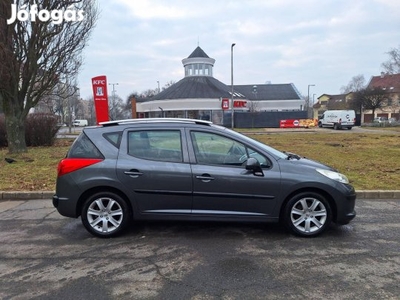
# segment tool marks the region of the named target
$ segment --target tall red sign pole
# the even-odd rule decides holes
[[[92,84],[94,100],[96,115],[97,125],[101,122],[109,121],[108,100],[107,85],[107,81],[106,76],[102,75],[104,76],[99,76],[92,78]]]

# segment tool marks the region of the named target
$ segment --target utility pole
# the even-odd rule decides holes
[[[235,45],[235,43],[232,43],[231,48],[231,126],[232,130],[234,127],[234,102],[233,98],[234,94],[233,83],[233,48]]]
[[[115,110],[115,85],[120,85],[117,83],[109,83],[109,85],[112,85],[112,107],[111,112],[112,112],[116,111]],[[113,113],[111,115],[111,120],[114,120],[115,119],[115,115],[113,115]]]

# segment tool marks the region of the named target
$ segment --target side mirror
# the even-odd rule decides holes
[[[246,170],[252,171],[255,176],[264,176],[261,166],[257,159],[251,157],[250,159],[249,157],[246,163],[246,167],[245,165]]]

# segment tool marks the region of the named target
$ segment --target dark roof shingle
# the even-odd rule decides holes
[[[256,85],[234,85],[234,90],[246,96],[247,99],[252,100],[287,100],[300,99],[299,95],[296,91],[292,84],[262,84]]]
[[[188,58],[196,58],[200,57],[205,58],[209,58],[209,57],[198,45],[197,48],[190,54]]]
[[[153,97],[153,100],[176,99],[211,98],[223,98],[230,97],[230,88],[226,85],[218,80],[210,76],[189,76],[182,79],[176,83]]]
[[[370,88],[386,88],[387,91],[392,92],[400,92],[400,74],[384,74],[380,76],[376,76],[372,77],[370,82],[368,86]]]

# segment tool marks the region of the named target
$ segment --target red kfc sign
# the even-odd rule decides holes
[[[234,108],[244,108],[246,107],[247,101],[243,100],[235,100],[234,103]]]
[[[106,76],[99,76],[92,78],[92,86],[93,90],[94,100],[96,115],[97,125],[101,122],[109,121],[108,103],[107,82]]]
[[[222,101],[222,109],[225,110],[229,109],[229,99],[227,98],[223,98]]]

